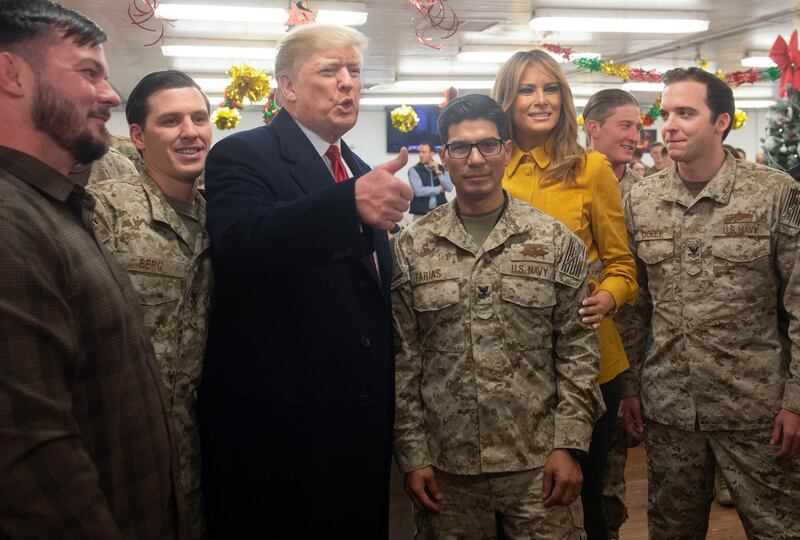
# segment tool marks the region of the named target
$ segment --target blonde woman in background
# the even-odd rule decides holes
[[[593,278],[592,289],[579,311],[583,322],[597,328],[601,353],[600,384],[607,411],[595,426],[589,453],[578,455],[584,479],[581,495],[584,511],[584,525],[589,539],[608,539],[608,530],[602,508],[602,480],[609,435],[617,414],[620,397],[620,388],[617,376],[629,367],[619,334],[611,316],[617,308],[634,302],[637,292],[635,261],[628,246],[626,228],[616,176],[603,154],[584,149],[578,144],[577,118],[569,85],[560,67],[547,52],[540,50],[518,51],[503,65],[497,77],[492,95],[505,111],[511,124],[514,149],[503,180],[503,186],[511,196],[522,200],[563,222],[585,242]]]

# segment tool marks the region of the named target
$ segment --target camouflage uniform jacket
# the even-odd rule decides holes
[[[628,163],[625,167],[625,173],[619,181],[619,186],[621,197],[623,198],[627,195],[634,184],[643,178],[631,168]]]
[[[563,224],[520,201],[512,199],[481,249],[477,246],[458,218],[454,201],[440,207],[394,238],[395,265],[391,287],[396,340],[396,392],[395,455],[403,473],[430,465],[455,475],[519,471],[543,466],[553,448],[588,449],[594,421],[604,409],[596,380],[599,372],[599,348],[595,332],[581,323],[576,312],[587,291],[587,267],[584,243]]]
[[[212,278],[208,235],[205,231],[205,200],[197,193],[194,202],[202,234],[192,239],[180,217],[168,203],[156,183],[145,174],[129,176],[93,185],[87,189],[96,198],[95,221],[95,235],[129,273],[138,293],[156,353],[157,362],[168,391],[170,408],[179,442],[183,489],[188,495],[200,487],[200,448],[195,419],[196,391],[200,383],[207,331]]]
[[[771,427],[781,407],[800,413],[800,374],[797,358],[800,353],[800,191],[790,177],[781,172],[728,156],[722,167],[695,200],[672,167],[636,183],[624,203],[631,246],[638,259],[639,281],[643,293],[635,309],[637,316],[628,318],[641,334],[651,330],[653,346],[645,358],[644,339],[637,340],[638,350],[631,357],[631,369],[623,379],[623,395],[640,395],[645,416],[660,423],[688,430],[739,430]],[[777,323],[784,308],[789,315],[788,330]]]

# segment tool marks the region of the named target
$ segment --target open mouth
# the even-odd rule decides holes
[[[199,154],[203,151],[203,147],[184,147],[175,150],[176,153],[187,156],[195,156]]]
[[[528,115],[529,117],[534,119],[535,120],[544,120],[548,119],[552,116],[552,112],[537,112],[533,113],[529,113]]]

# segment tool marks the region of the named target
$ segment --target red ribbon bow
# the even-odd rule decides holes
[[[778,36],[770,50],[769,56],[777,65],[781,72],[780,85],[779,89],[781,98],[786,97],[786,92],[785,88],[788,83],[796,90],[800,89],[800,52],[798,49],[798,34],[796,30],[791,33],[789,44],[786,43],[782,36]]]

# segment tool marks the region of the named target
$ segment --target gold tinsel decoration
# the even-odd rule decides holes
[[[584,125],[584,118],[582,114],[579,114],[577,118],[577,124],[579,127],[583,127]]]
[[[241,116],[238,110],[226,107],[221,107],[214,111],[211,116],[211,120],[216,127],[221,130],[234,129],[238,124]]]
[[[407,133],[413,130],[419,123],[419,119],[417,114],[411,106],[403,105],[391,110],[391,116],[392,126],[399,131],[403,133]]]
[[[225,94],[229,101],[229,106],[233,108],[243,108],[245,98],[252,103],[259,102],[268,96],[270,92],[270,82],[271,78],[268,74],[266,70],[258,70],[247,64],[233,65],[227,72],[231,79],[230,83],[225,90]]]
[[[747,121],[747,116],[746,112],[740,109],[736,109],[735,112],[733,122],[732,129],[736,130],[739,129],[745,125]]]
[[[626,80],[630,78],[630,66],[626,64],[622,64],[618,65],[611,61],[603,61],[601,65],[601,72],[608,76],[613,76],[621,78]]]

